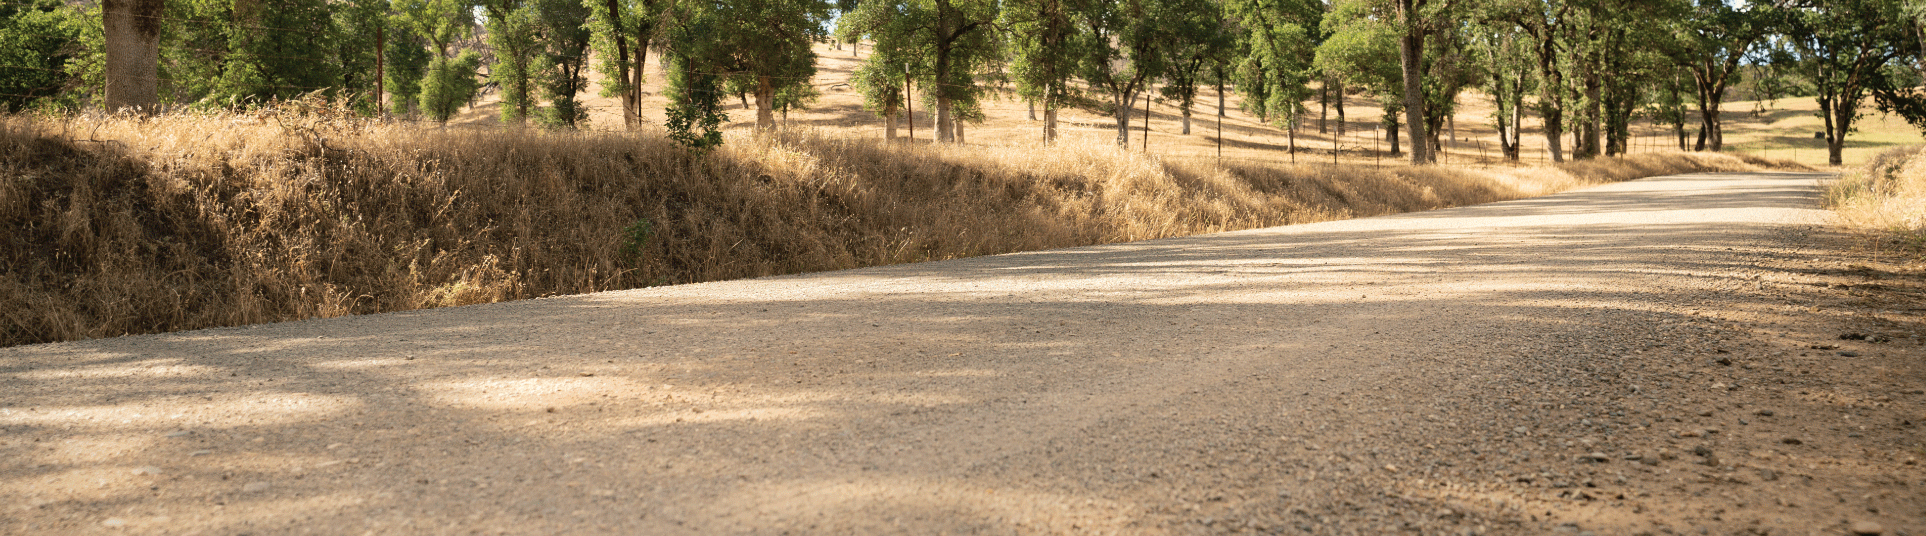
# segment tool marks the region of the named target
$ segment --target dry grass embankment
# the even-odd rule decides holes
[[[436,129],[286,114],[280,116],[174,115],[146,119],[92,115],[60,118],[0,117],[0,346],[490,302],[562,294],[845,268],[1124,241],[1431,209],[1525,197],[1607,181],[1678,172],[1750,169],[1754,164],[1724,155],[1647,155],[1563,166],[1477,169],[1302,165],[1223,167],[1171,163],[1105,146],[1023,147],[905,147],[806,133],[730,138],[728,146],[707,155],[689,153],[654,134],[566,133],[502,129]]]
[[[1926,146],[1906,146],[1887,150],[1871,158],[1865,166],[1844,173],[1826,189],[1827,202],[1850,227],[1865,235],[1873,245],[1874,255],[1889,251],[1893,255],[1910,257],[1915,261],[1926,261]]]

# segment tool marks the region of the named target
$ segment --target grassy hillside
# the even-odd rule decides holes
[[[687,152],[662,137],[659,94],[650,101],[653,126],[623,133],[611,99],[592,97],[589,130],[552,132],[499,124],[489,95],[449,124],[361,121],[315,101],[247,114],[182,114],[151,118],[93,115],[62,117],[0,116],[0,345],[6,345],[491,302],[541,296],[846,268],[1125,241],[1404,212],[1528,197],[1604,182],[1671,173],[1775,166],[1753,154],[1823,163],[1818,152],[1791,154],[1804,123],[1794,100],[1757,116],[1735,102],[1729,138],[1740,154],[1677,154],[1661,131],[1645,128],[1632,156],[1552,166],[1542,162],[1541,141],[1528,132],[1525,163],[1501,162],[1490,145],[1489,104],[1466,97],[1441,166],[1413,168],[1384,153],[1375,108],[1353,97],[1342,136],[1333,112],[1326,134],[1300,131],[1294,156],[1286,135],[1235,110],[1236,96],[1228,95],[1220,158],[1215,93],[1202,94],[1191,135],[1179,135],[1180,116],[1165,103],[1154,104],[1147,152],[1140,129],[1128,150],[1116,148],[1108,119],[1078,110],[1065,111],[1062,143],[1045,148],[1021,101],[988,101],[989,121],[967,127],[965,144],[933,145],[925,116],[913,144],[882,142],[883,126],[843,84],[859,58],[822,46],[819,105],[789,114],[782,133],[757,135],[747,129],[753,110],[737,110],[723,149],[705,154]],[[1897,143],[1917,134],[1875,116],[1866,135]]]
[[[1410,211],[1526,197],[1603,181],[1667,173],[1752,167],[1732,156],[1659,154],[1554,167],[1484,168],[1264,163],[1227,160],[1224,166],[1120,151],[1106,140],[1053,147],[893,145],[815,130],[754,138],[737,132],[713,154],[689,153],[655,133],[561,132],[503,128],[439,128],[408,123],[376,123],[292,109],[252,115],[0,117],[0,280],[0,345],[5,345],[500,301],[541,296],[854,267],[1134,240]]]

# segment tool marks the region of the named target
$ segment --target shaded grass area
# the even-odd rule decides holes
[[[544,296],[869,266],[1137,240],[1414,211],[1527,197],[1603,182],[1682,172],[1753,169],[1761,163],[1723,155],[1650,154],[1548,167],[1463,168],[1171,163],[1104,144],[988,147],[904,146],[802,133],[737,136],[715,153],[689,153],[655,133],[576,133],[505,129],[442,129],[368,122],[325,113],[281,111],[249,115],[0,117],[0,346],[494,302]]]

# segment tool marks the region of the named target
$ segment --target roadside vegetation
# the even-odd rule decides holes
[[[0,346],[491,302],[564,294],[847,268],[1175,236],[1413,211],[1526,197],[1612,180],[1679,172],[1752,169],[1755,163],[1716,153],[1655,153],[1553,166],[1470,168],[1311,164],[1215,165],[1168,162],[1099,142],[1054,147],[930,145],[912,147],[806,133],[769,132],[709,151],[689,150],[658,133],[601,133],[523,129],[447,129],[361,120],[318,105],[244,114],[12,116],[0,122],[0,286]]]
[[[1827,188],[1826,196],[1828,203],[1849,226],[1866,236],[1875,256],[1887,254],[1917,262],[1926,261],[1926,146],[1909,146],[1891,149],[1879,154],[1862,167],[1845,172]]]

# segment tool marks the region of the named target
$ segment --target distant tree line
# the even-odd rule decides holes
[[[1833,164],[1868,100],[1926,130],[1926,0],[1443,0],[103,0],[99,4],[20,0],[0,4],[0,109],[96,107],[149,109],[161,104],[239,108],[314,92],[351,100],[367,114],[411,114],[444,122],[488,84],[499,90],[501,119],[569,129],[587,117],[579,97],[597,75],[605,96],[617,98],[627,127],[641,126],[645,66],[653,58],[663,67],[671,134],[689,145],[717,145],[726,99],[753,100],[758,128],[772,128],[780,111],[807,106],[816,98],[814,43],[861,43],[872,49],[850,82],[893,133],[901,115],[913,106],[932,111],[937,141],[960,141],[965,124],[983,120],[982,101],[996,89],[1011,90],[1042,116],[1043,138],[1056,138],[1058,109],[1077,106],[1114,116],[1118,144],[1127,144],[1139,100],[1161,97],[1181,107],[1186,134],[1200,89],[1211,87],[1238,92],[1244,111],[1292,134],[1313,122],[1324,132],[1334,111],[1344,129],[1344,95],[1363,95],[1381,103],[1395,153],[1401,131],[1413,163],[1432,163],[1461,92],[1473,89],[1493,100],[1502,153],[1516,160],[1527,115],[1540,121],[1553,160],[1624,153],[1637,117],[1668,125],[1680,149],[1719,151],[1724,145],[1720,104],[1742,80],[1769,96],[1815,97]]]

